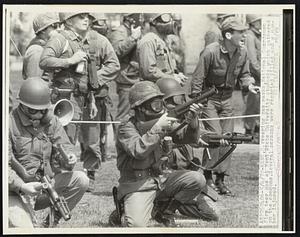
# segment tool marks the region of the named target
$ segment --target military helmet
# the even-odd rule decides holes
[[[20,103],[30,108],[38,110],[42,110],[47,109],[51,106],[50,95],[50,90],[48,84],[39,77],[32,77],[24,81],[20,89],[18,99]]]
[[[217,14],[217,19],[220,20],[228,17],[235,16],[235,14]]]
[[[59,17],[57,13],[43,13],[45,14],[40,14],[35,17],[33,21],[33,27],[35,34],[36,34],[42,31],[48,27],[53,24],[58,23],[60,22]]]
[[[91,17],[93,22],[99,20],[107,20],[107,18],[104,13],[89,13],[89,14]]]
[[[145,13],[144,15],[145,21],[150,22],[152,22],[160,16],[166,13]]]
[[[138,82],[132,86],[129,92],[129,100],[131,107],[132,108],[133,108],[140,105],[148,100],[159,96],[163,97],[163,95],[160,91],[158,87],[155,83],[148,81],[140,81],[142,82]]]
[[[173,13],[172,15],[172,19],[175,21],[182,21],[182,17],[181,14],[177,13]]]
[[[160,90],[164,95],[164,99],[170,98],[170,97],[178,95],[185,95],[185,92],[179,83],[175,79],[169,78],[160,78],[156,83]]]
[[[88,12],[62,12],[58,14],[60,15],[59,16],[60,22],[63,22],[70,18],[75,16],[79,14],[86,13]],[[89,12],[88,14],[90,15]]]
[[[261,19],[261,16],[260,15],[252,14],[247,14],[246,16],[246,20],[247,24],[250,24],[256,21]]]

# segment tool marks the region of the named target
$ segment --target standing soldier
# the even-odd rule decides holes
[[[14,159],[23,166],[27,174],[35,176],[41,168],[44,174],[52,178],[54,182],[54,188],[58,194],[63,196],[68,204],[69,209],[72,210],[81,199],[88,187],[88,178],[84,172],[78,171],[72,171],[77,159],[73,153],[74,147],[70,142],[58,118],[49,110],[51,105],[50,98],[50,90],[47,83],[40,78],[28,78],[22,85],[19,92],[19,106],[13,110],[10,115],[9,134],[9,142],[10,160]],[[24,211],[21,207],[19,198],[14,198],[10,200],[10,207],[14,210],[11,222],[15,224],[14,218],[19,218],[18,213],[23,213]],[[35,205],[38,210],[46,208],[50,205],[50,200],[45,200],[42,195],[37,197]],[[32,185],[26,183],[23,189],[22,180],[16,178],[14,180],[18,183],[19,190],[29,194],[28,188]],[[58,145],[61,145],[65,151],[67,158],[57,154],[53,148]],[[58,211],[55,211],[55,223],[56,225],[62,216]],[[47,228],[49,224],[49,215],[44,224]]]
[[[221,27],[223,40],[210,44],[204,49],[200,55],[199,61],[192,78],[191,87],[192,97],[197,95],[207,88],[214,86],[218,89],[219,93],[209,98],[207,105],[203,112],[203,118],[229,117],[233,116],[233,101],[232,94],[237,80],[239,80],[243,88],[253,93],[257,93],[258,87],[253,85],[255,82],[254,78],[250,76],[248,55],[246,49],[242,47],[245,36],[245,31],[247,27],[243,25],[239,19],[235,17],[229,17],[222,23]],[[232,195],[231,191],[224,185],[224,178],[228,173],[231,159],[228,158],[215,168],[216,179],[215,184],[212,178],[212,172],[208,171],[204,173],[207,180],[207,184],[216,189],[221,194]],[[228,119],[221,122],[217,120],[204,121],[205,129],[221,134],[229,132],[233,132],[234,125],[232,119]],[[226,148],[206,149],[203,158],[203,166],[210,167],[224,155],[228,149]]]
[[[41,55],[44,47],[52,35],[56,33],[56,30],[59,24],[59,19],[58,14],[54,13],[43,13],[45,14],[40,14],[34,18],[33,23],[33,27],[36,37],[33,39],[31,41],[27,47],[23,60],[23,69],[22,73],[23,75],[23,79],[26,79],[30,77],[42,77],[43,71],[39,65]]]
[[[260,86],[261,68],[261,64],[260,66],[261,60],[261,17],[258,15],[254,15],[248,14],[250,15],[246,15],[246,21],[249,25],[249,30],[247,31],[247,35],[245,43],[248,51],[249,65],[251,73],[255,79],[257,85]],[[245,115],[258,114],[260,113],[260,98],[259,94],[248,93],[248,97],[247,98]],[[246,134],[254,134],[258,139],[259,129],[259,118],[245,118],[244,123]]]
[[[210,28],[206,33],[204,37],[205,43],[205,47],[210,44],[214,42],[217,42],[223,39],[220,27],[223,21],[229,17],[234,16],[234,14],[207,14],[208,18],[209,19],[211,23]]]
[[[167,36],[166,41],[170,51],[173,55],[172,55],[175,61],[176,66],[176,70],[179,72],[184,72],[185,68],[185,54],[184,56],[185,45],[181,30],[182,28],[182,18],[180,14],[172,14],[172,17],[174,21],[174,34],[171,34]]]
[[[107,20],[108,20],[104,13],[90,13],[91,19],[91,29],[95,30],[97,32],[102,35],[106,37],[109,31],[109,26],[108,28]]]
[[[54,73],[52,81],[53,93],[52,97],[53,103],[64,98],[70,99],[75,109],[73,120],[85,120],[94,119],[97,114],[97,109],[94,95],[97,96],[99,91],[107,91],[107,82],[113,80],[119,70],[119,63],[109,41],[104,37],[94,31],[89,30],[89,13],[59,13],[63,21],[65,29],[50,39],[47,43],[41,57],[40,65],[42,69],[53,71]],[[81,124],[81,132],[83,144],[83,152],[84,168],[88,170],[88,174],[92,190],[94,186],[95,174],[95,170],[99,168],[101,157],[99,146],[99,125],[95,124]],[[72,143],[75,144],[77,139],[79,126],[72,124],[68,124],[65,128]]]
[[[129,227],[147,227],[152,214],[154,219],[168,226],[174,223],[173,216],[180,205],[191,204],[195,202],[194,199],[205,186],[205,178],[200,172],[182,170],[164,174],[161,159],[163,154],[162,147],[163,138],[172,127],[172,123],[177,119],[168,117],[164,110],[162,99],[163,94],[159,90],[157,86],[152,82],[146,81],[136,83],[130,90],[129,97],[131,107],[135,112],[134,116],[126,119],[119,125],[116,145],[118,154],[117,163],[120,174],[118,193],[118,198],[124,204],[123,222],[122,224]],[[199,136],[198,131],[199,122],[198,119],[198,114],[201,109],[199,104],[194,104],[189,108],[193,115],[188,126],[179,131],[174,135],[173,140],[182,144],[197,142]],[[145,124],[151,120],[155,120],[154,125],[149,127]],[[143,129],[147,133],[142,133]]]
[[[174,34],[175,24],[170,13],[156,13],[154,14],[146,14],[150,24],[150,32],[149,32],[143,36],[138,45],[138,55],[140,66],[140,71],[141,77],[145,80],[156,82],[159,78],[171,78],[177,80],[183,86],[188,78],[181,73],[176,72],[176,67],[175,62],[172,56],[166,43],[166,37],[170,34]]]
[[[116,80],[117,92],[119,97],[118,108],[116,119],[118,121],[122,120],[129,112],[130,108],[128,96],[129,90],[136,82],[140,81],[139,70],[139,65],[136,53],[137,43],[141,37],[142,33],[141,29],[142,21],[142,13],[129,13],[123,15],[123,23],[117,28],[112,30],[111,35],[110,33],[109,38],[120,61],[121,67],[121,71]]]

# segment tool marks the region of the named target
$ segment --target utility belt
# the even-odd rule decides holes
[[[232,87],[225,86],[224,82],[223,84],[219,85],[215,85],[215,87],[218,91],[218,93],[213,95],[208,99],[210,100],[226,100],[232,97],[232,95],[234,88]],[[208,87],[210,86],[209,84]]]
[[[152,177],[155,177],[153,170],[150,168],[148,169],[141,170],[137,169],[133,170],[129,170],[123,173],[122,172],[122,177],[127,180],[136,181],[137,181],[145,179]]]

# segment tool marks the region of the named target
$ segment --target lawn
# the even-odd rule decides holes
[[[235,197],[226,197],[220,196],[217,204],[221,213],[219,222],[210,222],[200,221],[195,225],[182,225],[183,227],[212,228],[249,228],[258,227],[258,197],[259,159],[259,146],[254,144],[243,144],[238,146],[232,157],[231,175],[226,180],[229,186],[235,194]],[[112,136],[110,136],[109,151],[112,158],[103,164],[96,174],[96,190],[92,193],[86,193],[80,202],[72,212],[72,216],[71,220],[67,222],[63,221],[59,224],[58,228],[69,228],[86,227],[97,228],[108,227],[108,219],[109,215],[114,208],[113,200],[111,192],[112,187],[118,183],[118,172],[116,168],[116,153]],[[12,71],[10,75],[10,85],[12,90],[15,99],[22,80],[20,71]],[[241,115],[243,112],[243,103],[240,91],[234,91],[235,103],[235,115]],[[111,86],[111,97],[114,102],[113,114],[115,115],[116,109],[117,94],[113,83]],[[242,121],[236,119],[235,127],[235,131],[243,132]],[[82,170],[82,165],[79,161],[75,169]],[[197,148],[196,153],[201,157],[202,150]],[[76,145],[76,153],[79,154],[79,147]]]

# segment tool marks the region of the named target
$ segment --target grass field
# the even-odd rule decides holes
[[[226,180],[226,182],[235,194],[235,197],[226,197],[220,196],[219,201],[216,203],[221,213],[219,222],[209,222],[201,221],[195,226],[190,225],[185,227],[209,228],[217,228],[221,227],[226,228],[245,228],[258,227],[258,197],[259,159],[259,146],[252,144],[244,144],[238,146],[232,157],[231,175]],[[113,140],[110,140],[109,151],[113,158],[102,164],[96,175],[96,188],[94,193],[86,193],[80,202],[72,212],[72,219],[67,222],[61,221],[58,227],[65,228],[90,227],[93,228],[108,227],[108,216],[114,208],[111,190],[112,187],[117,184],[119,174],[116,168],[116,152],[114,148]],[[20,71],[12,71],[10,77],[10,85],[12,89],[14,98],[16,98],[16,94],[22,82]],[[243,112],[243,104],[240,92],[236,91],[234,94],[235,100],[235,114],[240,116]],[[242,123],[239,119],[235,124],[235,131],[243,132]],[[111,96],[113,101],[117,101],[117,97],[114,86],[112,83],[111,90]],[[82,165],[79,161],[75,169],[82,170]],[[202,149],[197,149],[196,153],[201,156]],[[79,154],[79,147],[76,145],[76,153]],[[115,114],[116,106],[113,109],[113,114]]]

